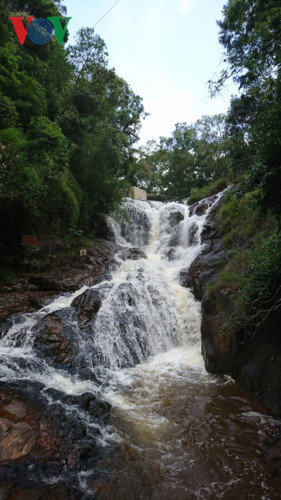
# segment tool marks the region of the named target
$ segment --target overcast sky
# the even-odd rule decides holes
[[[115,67],[117,74],[126,80],[131,86],[134,92],[142,97],[145,109],[150,115],[144,122],[140,135],[142,144],[152,138],[157,140],[162,135],[169,136],[177,122],[193,123],[203,115],[211,115],[227,111],[231,94],[235,93],[235,87],[229,83],[221,95],[212,100],[209,96],[207,82],[222,69],[223,50],[218,41],[218,27],[215,21],[222,18],[222,9],[227,0],[119,0],[112,10],[99,22],[100,18],[113,6],[116,0],[64,0],[64,4],[67,8],[68,16],[72,17],[69,23],[70,41],[73,42],[75,34],[81,27],[92,27],[98,22],[95,30],[105,41],[109,54],[109,67]]]

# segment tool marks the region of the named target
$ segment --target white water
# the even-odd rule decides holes
[[[214,379],[206,373],[201,352],[200,330],[201,314],[201,304],[195,300],[191,291],[179,284],[179,272],[183,269],[187,270],[193,261],[203,248],[200,237],[206,218],[214,203],[209,203],[209,207],[204,215],[189,215],[189,209],[186,205],[174,202],[166,204],[159,202],[144,202],[127,199],[123,204],[126,214],[131,214],[128,221],[125,216],[121,225],[114,224],[116,240],[120,245],[142,248],[148,259],[126,260],[121,266],[115,276],[116,281],[133,283],[142,311],[143,317],[152,334],[150,338],[153,343],[150,356],[146,360],[141,358],[140,363],[130,368],[124,368],[116,372],[104,394],[115,408],[126,414],[126,419],[134,424],[138,429],[138,433],[145,435],[152,428],[156,440],[157,431],[167,424],[166,419],[158,415],[153,409],[161,391],[161,385],[169,383],[169,380],[193,380],[195,371],[197,383],[200,378],[208,383],[213,383]],[[150,310],[146,295],[147,288],[152,288],[159,298],[156,309]],[[120,434],[106,430],[105,439],[121,440]],[[144,226],[148,232],[148,237],[145,236]],[[221,195],[214,198],[216,203]]]

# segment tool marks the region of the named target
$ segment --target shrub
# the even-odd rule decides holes
[[[191,205],[196,202],[199,201],[204,198],[209,197],[223,190],[227,187],[228,183],[226,179],[224,178],[220,178],[201,188],[192,188],[191,191],[190,196],[189,196],[187,201],[189,205]]]

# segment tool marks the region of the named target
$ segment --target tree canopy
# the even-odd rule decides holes
[[[122,198],[127,183],[124,179],[131,160],[133,145],[138,139],[141,118],[145,116],[141,98],[135,94],[127,82],[115,73],[115,69],[108,69],[108,56],[105,43],[92,28],[82,28],[78,33],[74,45],[65,48],[66,36],[60,45],[54,37],[47,45],[36,45],[27,38],[24,45],[20,45],[9,17],[14,15],[42,17],[66,15],[66,10],[59,0],[0,0],[2,15],[0,21],[0,154],[1,158],[0,173],[0,219],[8,230],[2,232],[2,243],[9,245],[19,241],[20,234],[25,231],[66,233],[77,228],[90,232],[95,215],[108,214]]]

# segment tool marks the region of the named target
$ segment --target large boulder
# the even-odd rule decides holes
[[[72,366],[74,360],[75,350],[73,343],[71,341],[71,337],[67,330],[67,327],[65,323],[64,318],[56,313],[47,314],[43,319],[43,323],[41,329],[36,334],[34,342],[34,347],[40,351],[46,359],[59,364]]]
[[[90,393],[70,395],[51,389],[45,389],[44,393],[35,385],[31,391],[32,382],[27,387],[25,381],[16,389],[6,387],[0,391],[0,431],[1,435],[0,450],[0,498],[6,499],[13,498],[21,500],[39,500],[45,498],[57,500],[68,500],[81,497],[81,489],[77,472],[85,470],[93,470],[103,451],[98,445],[95,436],[99,433],[97,426],[91,427],[89,433],[89,422],[105,422],[110,416],[110,405]],[[52,478],[56,478],[55,485]],[[83,418],[79,417],[83,412]]]
[[[145,258],[146,259],[147,257],[145,253],[145,252],[138,248],[129,248],[124,250],[119,253],[119,257],[123,260],[137,260]]]
[[[184,221],[184,215],[181,211],[177,210],[175,211],[171,211],[169,214],[168,218],[170,225],[175,226],[173,225],[178,225],[183,219]]]
[[[80,328],[82,329],[86,326],[93,321],[101,306],[101,298],[98,291],[94,289],[88,289],[80,295],[74,299],[71,305],[78,313],[78,323]]]
[[[192,263],[188,269],[184,269],[180,271],[180,284],[192,290],[196,299],[202,301],[207,292],[207,285],[211,283],[215,278],[218,272],[218,266],[226,257],[226,252],[219,241],[214,241],[208,244]]]
[[[62,444],[62,435],[54,424],[49,422],[46,416],[42,412],[42,408],[39,408],[18,396],[3,390],[0,390],[0,430],[1,434],[0,453],[0,464],[12,464],[31,456],[42,461],[54,460],[58,460],[60,456]]]

